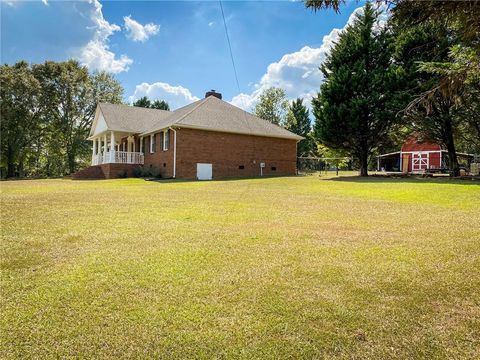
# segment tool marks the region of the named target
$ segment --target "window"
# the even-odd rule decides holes
[[[164,130],[163,135],[163,151],[167,151],[169,147],[169,130]]]
[[[276,171],[276,167],[271,167],[272,172],[273,171]]]
[[[239,168],[241,170],[245,169],[244,168],[244,165],[240,165]]]
[[[153,135],[150,135],[150,153],[154,153],[156,149],[156,138],[155,134],[151,134]]]

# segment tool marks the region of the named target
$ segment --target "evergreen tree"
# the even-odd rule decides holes
[[[305,138],[297,144],[297,156],[306,155],[310,152],[312,148],[312,144],[309,135],[311,131],[311,125],[309,115],[309,111],[303,103],[303,98],[298,98],[292,101],[291,105],[289,107],[285,128],[290,131]]]
[[[151,105],[150,107],[156,109],[170,111],[170,109],[169,105],[166,101],[162,100],[155,100]]]
[[[332,49],[321,69],[325,79],[318,95],[312,102],[315,119],[315,135],[320,142],[335,150],[345,151],[357,158],[360,166],[360,176],[368,176],[368,164],[370,155],[386,138],[389,130],[395,120],[398,106],[395,102],[395,87],[397,83],[397,74],[391,60],[392,52],[391,40],[386,30],[382,29],[376,29],[376,24],[379,14],[370,3],[366,3],[363,14],[357,15],[353,23],[340,36],[338,41]]]
[[[145,96],[139,99],[135,101],[134,101],[132,105],[136,107],[140,107],[149,108],[151,107],[151,101]]]
[[[449,58],[450,50],[457,40],[451,30],[443,24],[437,23],[428,23],[404,28],[403,23],[392,22],[392,29],[395,34],[395,45],[394,58],[404,74],[404,81],[402,85],[402,93],[405,98],[407,106],[406,117],[411,128],[421,133],[427,139],[442,145],[448,150],[448,166],[452,171],[452,175],[459,174],[459,167],[457,158],[455,141],[459,134],[459,130],[467,117],[458,116],[460,113],[454,98],[447,96],[443,96],[438,85],[443,74],[436,72],[428,71],[429,64],[443,64]],[[461,109],[469,109],[468,102],[464,102]],[[432,92],[431,89],[439,89]],[[429,94],[425,98],[424,94]]]
[[[147,96],[145,96],[141,98],[135,101],[134,101],[132,105],[136,107],[141,107],[155,109],[170,111],[170,109],[169,105],[166,101],[162,100],[156,100],[152,102]]]

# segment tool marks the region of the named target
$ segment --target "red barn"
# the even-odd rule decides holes
[[[442,149],[440,145],[426,141],[419,140],[416,136],[411,136],[404,143],[400,151],[377,156],[377,171],[383,170],[389,172],[416,173],[423,173],[429,169],[447,169],[447,164],[446,160],[448,156],[448,152]],[[472,154],[457,153],[457,157],[465,159],[469,162],[473,156]]]
[[[442,150],[440,145],[428,142],[419,142],[416,137],[409,137],[403,145],[400,152],[400,162],[401,164],[400,168],[402,172],[421,173],[428,169],[437,169],[442,168]]]

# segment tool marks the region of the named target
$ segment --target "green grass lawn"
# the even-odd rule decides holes
[[[454,182],[447,179],[327,179],[316,176],[203,182],[149,182],[138,179],[91,181],[49,180],[1,182],[1,277],[0,358],[238,358],[247,359],[354,358],[359,359],[480,358],[480,185],[471,181]]]

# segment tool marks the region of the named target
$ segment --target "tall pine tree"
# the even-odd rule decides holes
[[[360,176],[367,176],[369,158],[372,153],[385,139],[389,129],[395,120],[398,109],[395,103],[395,90],[397,75],[396,70],[392,63],[392,47],[390,37],[386,30],[377,27],[377,21],[379,14],[370,3],[366,3],[362,14],[357,15],[353,23],[341,35],[321,68],[325,80],[320,89],[320,93],[312,102],[315,119],[315,135],[319,141],[333,149],[348,152],[358,160],[360,167]]]
[[[297,156],[306,155],[311,151],[312,147],[312,143],[310,138],[311,126],[309,115],[309,111],[303,103],[303,98],[298,98],[295,100],[293,100],[289,107],[285,128],[290,131],[305,138],[298,143],[297,148]]]

